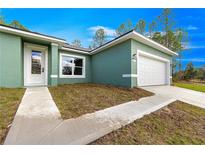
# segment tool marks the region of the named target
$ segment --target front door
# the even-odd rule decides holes
[[[47,85],[46,76],[47,71],[46,64],[46,60],[47,52],[46,48],[35,45],[25,45],[24,52],[24,85],[27,86],[38,86]]]

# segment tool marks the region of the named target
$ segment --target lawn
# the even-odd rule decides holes
[[[205,92],[205,84],[193,83],[189,83],[177,82],[179,83],[174,83],[175,86],[179,87],[193,90],[203,92]]]
[[[148,115],[147,115],[131,124],[130,124],[103,137],[99,139],[91,144],[121,144],[125,145],[130,144],[205,144],[205,110],[201,108],[197,107],[181,102],[177,101],[169,105],[168,106]]]
[[[140,98],[153,95],[153,94],[144,90],[136,88],[130,89],[116,87],[108,85],[92,84],[72,84],[68,85],[60,85],[56,87],[49,87],[50,92],[59,109],[61,113],[62,118],[66,119],[70,118],[74,118],[87,113],[91,113],[95,111],[107,108],[116,105],[127,102],[133,100],[137,100]]]
[[[9,129],[9,127],[12,122],[18,107],[21,99],[24,93],[24,89],[18,89],[12,88],[14,89],[4,88],[0,88],[0,144],[3,144],[4,140]]]

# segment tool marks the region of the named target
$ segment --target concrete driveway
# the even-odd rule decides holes
[[[199,92],[192,90],[182,88],[171,86],[150,86],[146,87],[141,87],[144,89],[152,92],[156,94],[156,95],[163,96],[168,98],[172,98],[191,104],[200,107],[205,108],[205,93],[201,92]]]

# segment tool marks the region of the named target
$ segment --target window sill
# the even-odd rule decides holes
[[[60,75],[60,78],[85,78],[85,76],[64,76]]]

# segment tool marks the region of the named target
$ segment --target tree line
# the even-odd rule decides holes
[[[3,15],[0,15],[0,24],[12,27],[24,30],[28,30],[28,28],[27,28],[17,20],[12,20],[14,21],[8,22],[6,21]]]
[[[194,67],[193,63],[191,62],[187,64],[185,70],[183,71],[179,71],[174,73],[173,76],[173,80],[176,81],[183,80],[187,80],[187,81],[195,79],[200,80],[205,80],[205,65],[199,68]]]

